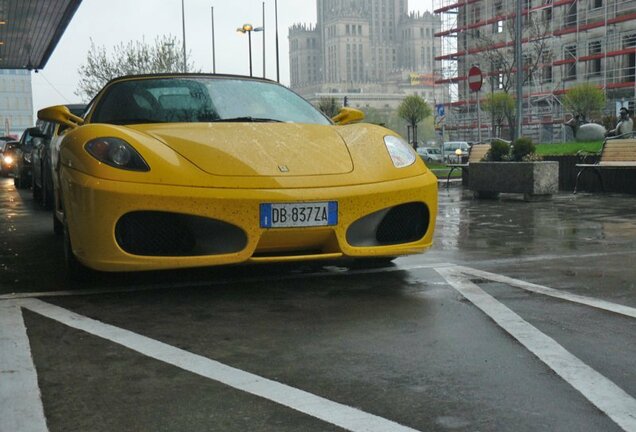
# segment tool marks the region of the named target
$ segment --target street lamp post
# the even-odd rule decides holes
[[[254,32],[259,32],[264,31],[264,27],[259,27],[255,28],[250,24],[245,23],[242,27],[237,28],[237,32],[243,33],[243,34],[247,33],[248,35],[249,63],[250,77],[254,76],[253,75],[252,60],[252,51],[251,34],[254,30]]]
[[[183,43],[183,71],[187,73],[187,60],[186,41],[185,18],[185,7],[184,0],[182,0],[182,21]]]
[[[275,32],[276,54],[276,64],[277,82],[280,82],[279,61],[279,46],[278,25],[278,24],[277,1],[278,0],[275,0]]]
[[[263,24],[261,28],[262,28],[263,37],[262,46],[263,54],[262,52],[263,62],[263,78],[266,78],[266,58],[265,54],[266,48],[265,27],[265,3],[263,0],[262,5],[262,22]]]
[[[215,51],[215,39],[214,18],[214,7],[211,7],[211,26],[212,46],[212,53],[213,69],[213,73],[216,74],[216,70]]]

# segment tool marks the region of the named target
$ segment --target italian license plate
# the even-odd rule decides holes
[[[260,204],[260,228],[312,227],[315,226],[327,226],[336,225],[338,221],[338,203],[334,201],[326,202],[281,203],[264,203]]]

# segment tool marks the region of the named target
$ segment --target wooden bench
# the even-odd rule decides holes
[[[450,187],[449,186],[450,179],[452,172],[456,169],[460,169],[463,171],[468,168],[471,162],[477,162],[481,161],[490,148],[490,143],[484,144],[481,143],[472,145],[469,151],[467,163],[451,164],[446,165],[451,168],[447,176],[446,188]]]
[[[573,193],[577,192],[579,180],[581,176],[586,170],[591,169],[597,176],[600,182],[602,191],[604,191],[603,179],[601,173],[601,169],[636,169],[636,140],[631,132],[626,136],[621,136],[614,138],[607,138],[603,144],[598,161],[595,163],[580,163],[575,165],[579,170],[576,178],[575,187]]]

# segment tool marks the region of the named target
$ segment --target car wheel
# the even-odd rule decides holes
[[[38,185],[34,182],[33,181],[32,190],[32,194],[34,201],[38,202],[38,204],[41,204],[41,188],[37,186]]]
[[[56,235],[63,235],[64,233],[64,226],[62,222],[58,219],[54,211],[52,215],[53,223],[53,230]]]
[[[41,181],[40,202],[42,208],[47,209],[51,209],[52,197],[52,191],[48,181],[47,180],[46,172],[43,169]]]
[[[91,270],[78,261],[73,252],[68,227],[65,223],[64,225],[64,255],[67,277],[73,281],[86,281],[90,279],[91,275]]]

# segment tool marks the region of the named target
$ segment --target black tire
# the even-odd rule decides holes
[[[64,223],[64,254],[66,273],[69,280],[80,282],[90,280],[92,274],[91,270],[78,261],[72,250],[72,248],[68,226]]]
[[[41,185],[42,183],[41,192],[41,206],[45,209],[51,209],[53,201],[53,194],[52,185],[48,178],[46,170],[42,171]]]
[[[52,215],[53,223],[53,230],[55,234],[60,236],[64,234],[64,226],[62,222],[60,222],[56,215],[54,210]]]
[[[41,197],[42,189],[38,186],[37,186],[35,182],[33,182],[32,189],[32,194],[34,201],[38,203],[39,204],[41,204]]]
[[[25,189],[29,187],[30,183],[23,173],[17,173],[17,177],[14,177],[14,183],[18,189]]]

